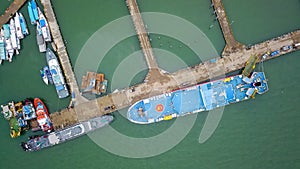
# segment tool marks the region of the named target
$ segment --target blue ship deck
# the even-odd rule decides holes
[[[146,124],[171,119],[175,117],[182,116],[190,113],[194,113],[211,110],[215,108],[227,105],[233,103],[248,99],[256,93],[262,94],[268,90],[265,76],[263,72],[254,72],[250,78],[240,75],[229,77],[214,81],[206,83],[201,84],[172,92],[156,96],[146,99],[139,101],[129,108],[127,116],[130,121],[141,124]],[[259,82],[260,86],[255,86],[255,82]]]

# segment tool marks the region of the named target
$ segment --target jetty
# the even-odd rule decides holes
[[[214,8],[214,13],[215,13],[221,27],[225,41],[226,41],[226,45],[223,51],[222,56],[225,57],[231,53],[242,50],[242,49],[246,46],[235,40],[232,29],[231,28],[231,23],[229,23],[229,20],[224,8],[223,4],[221,0],[212,0],[212,4]]]
[[[110,113],[127,107],[133,104],[137,101],[156,95],[166,93],[180,88],[197,84],[201,82],[209,80],[243,68],[246,62],[252,54],[259,55],[259,61],[263,61],[275,58],[294,51],[299,50],[299,48],[292,48],[285,51],[280,49],[285,46],[292,46],[300,41],[300,29],[269,40],[257,44],[246,48],[243,45],[241,46],[234,40],[228,19],[222,21],[227,21],[228,28],[222,30],[225,37],[230,36],[229,41],[226,40],[226,45],[231,50],[224,49],[226,56],[207,61],[194,66],[183,69],[173,73],[165,73],[160,70],[153,54],[150,41],[143,23],[142,18],[137,5],[136,0],[127,0],[126,3],[138,36],[149,70],[147,77],[143,83],[128,87],[129,88],[120,89],[110,94],[93,100],[88,101],[80,97],[83,101],[77,101],[73,108],[68,108],[59,112],[51,113],[51,117],[55,129],[60,129],[88,119]],[[50,0],[41,0],[45,8],[45,13],[48,20],[53,38],[58,50],[58,56],[63,66],[64,73],[70,86],[71,91],[75,93],[79,93],[78,87],[60,32],[54,13],[52,9]],[[273,51],[280,51],[278,55],[272,56],[268,55],[264,58],[260,56]],[[76,94],[76,99],[78,99],[78,94]],[[221,2],[220,0],[214,2]]]
[[[154,56],[150,41],[148,35],[148,33],[146,29],[140,12],[136,0],[126,0],[126,4],[128,8],[130,14],[136,31],[137,36],[139,40],[146,62],[148,66],[149,71],[147,77],[146,75],[145,81],[151,82],[157,80],[157,78],[151,78],[154,77],[159,77],[162,79],[164,79],[162,75],[163,74],[161,70],[158,66],[155,56]]]
[[[48,22],[50,30],[53,40],[52,46],[53,46],[57,53],[68,85],[70,89],[70,92],[72,96],[72,101],[70,105],[71,106],[73,106],[87,101],[87,99],[86,99],[80,95],[80,93],[77,81],[75,77],[71,63],[69,59],[69,58],[63,38],[61,34],[60,29],[58,24],[53,10],[52,5],[50,0],[41,0],[41,2],[44,8],[44,12]]]
[[[10,20],[14,15],[23,5],[27,0],[14,0],[11,4],[0,17],[0,28]]]

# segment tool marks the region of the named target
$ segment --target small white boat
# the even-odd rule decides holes
[[[51,35],[50,33],[48,24],[46,19],[42,12],[41,12],[39,8],[38,7],[39,17],[39,23],[42,31],[42,35],[43,35],[45,41],[47,42],[51,42]]]
[[[43,70],[44,69],[40,70],[40,73],[44,83],[47,85],[48,85],[49,81],[46,74]]]
[[[14,54],[14,50],[11,43],[11,39],[9,38],[7,39],[5,39],[5,43],[6,53],[6,57],[8,61],[9,59],[9,62],[12,62],[12,58]]]
[[[42,32],[41,27],[39,23],[40,22],[35,23],[37,24],[36,29],[39,35],[42,35]]]
[[[17,46],[16,53],[18,56],[19,53],[20,48],[21,49],[20,39],[17,38]]]
[[[15,24],[16,34],[18,39],[23,39],[24,38],[24,34],[23,36],[21,25],[20,22],[20,18],[18,13],[17,11],[14,18]]]
[[[10,21],[10,25],[11,39],[10,37],[12,46],[13,49],[17,49],[18,48],[17,41],[16,32],[15,28],[15,24],[13,19],[12,17]]]

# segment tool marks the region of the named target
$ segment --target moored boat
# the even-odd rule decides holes
[[[16,112],[14,101],[12,101],[8,103],[9,107],[9,108],[11,111],[14,117],[15,116],[17,115],[17,110]]]
[[[21,135],[21,127],[19,125],[16,117],[12,117],[12,119],[11,117],[9,121],[10,129],[10,136],[13,138],[15,138]]]
[[[132,122],[140,124],[147,124],[157,122],[164,120],[169,120],[173,118],[199,112],[207,111],[234,103],[253,98],[256,93],[262,94],[268,91],[268,87],[266,78],[264,72],[253,72],[249,78],[242,75],[238,75],[217,80],[173,91],[173,92],[151,97],[137,102],[128,109],[127,118]]]
[[[66,142],[67,141],[79,137],[95,130],[103,127],[107,125],[113,121],[113,116],[105,115],[103,116],[94,118],[66,128],[64,129],[40,136],[36,136],[30,137],[28,141],[26,142],[22,142],[21,145],[24,151],[38,151],[45,148],[49,147]]]
[[[22,109],[23,111],[23,116],[24,120],[30,120],[36,118],[36,113],[34,107],[32,103],[29,99],[26,99]]]
[[[53,53],[51,49],[47,48],[46,57],[46,58],[49,68],[56,90],[57,93],[59,98],[64,98],[69,96],[69,93],[67,89],[66,83],[65,83],[63,75],[61,70],[60,65],[55,54]]]
[[[42,32],[43,37],[46,42],[51,42],[51,36],[48,24],[46,19],[42,12],[41,12],[39,8],[38,7],[39,17],[39,22]]]
[[[33,13],[34,18],[36,21],[39,20],[39,16],[37,4],[36,4],[35,0],[31,0],[30,4],[31,2],[31,6]]]
[[[18,43],[17,39],[15,25],[14,20],[12,17],[10,20],[10,31],[11,35],[10,35],[11,37],[10,38],[12,46],[13,49],[16,50],[16,54],[20,54],[18,52]]]
[[[8,120],[12,117],[13,117],[13,114],[10,109],[8,104],[6,105],[1,105],[2,111],[1,111],[5,119]]]
[[[27,26],[26,21],[22,13],[20,11],[19,13],[20,23],[23,35],[29,35],[29,32]]]
[[[36,29],[38,34],[41,35],[42,35],[42,32],[41,27],[39,23],[40,22],[37,22]]]
[[[16,34],[18,39],[23,39],[24,37],[21,26],[20,21],[19,13],[17,11],[14,18],[15,24]]]
[[[39,51],[42,52],[46,52],[46,43],[44,39],[42,34],[40,33],[39,32],[39,28],[38,30],[39,24],[37,23],[36,37],[38,46],[39,47]]]
[[[4,37],[6,38],[10,38],[10,28],[9,24],[5,24],[3,25],[4,33]]]
[[[6,53],[6,57],[8,61],[9,59],[9,62],[12,62],[12,60],[14,53],[14,49],[12,48],[11,39],[9,38],[7,39],[5,39],[5,43]]]
[[[43,67],[44,75],[45,73],[50,84],[54,84],[51,73],[50,72],[49,67],[48,66],[44,66],[44,69]]]
[[[40,70],[40,73],[44,83],[45,83],[47,86],[49,82],[46,74],[44,71],[45,70]]]
[[[0,31],[0,63],[1,65],[2,61],[6,60],[6,56],[5,41],[4,32],[2,28]]]
[[[21,101],[14,104],[14,106],[16,111],[16,115],[15,116],[17,119],[18,123],[21,128],[26,130],[28,127],[28,125],[27,120],[26,122],[23,118],[23,104]]]
[[[27,8],[30,19],[32,25],[35,25],[36,23],[36,22],[33,12],[31,2],[28,2],[28,4]]]
[[[36,112],[37,116],[37,120],[41,129],[45,132],[51,132],[53,130],[53,126],[51,121],[50,118],[47,107],[45,105],[39,98],[35,98],[34,101],[34,105]]]

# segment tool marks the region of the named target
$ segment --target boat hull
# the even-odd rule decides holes
[[[234,103],[249,99],[255,95],[255,93],[262,94],[269,90],[268,89],[266,78],[263,72],[254,72],[250,78],[244,77],[243,75],[239,75],[225,78],[214,81],[201,84],[182,89],[176,90],[172,92],[156,96],[146,99],[137,102],[128,109],[127,116],[128,120],[135,123],[142,124],[147,124],[161,121],[165,120],[169,120],[176,117],[183,116],[188,114],[202,112],[207,111]]]

